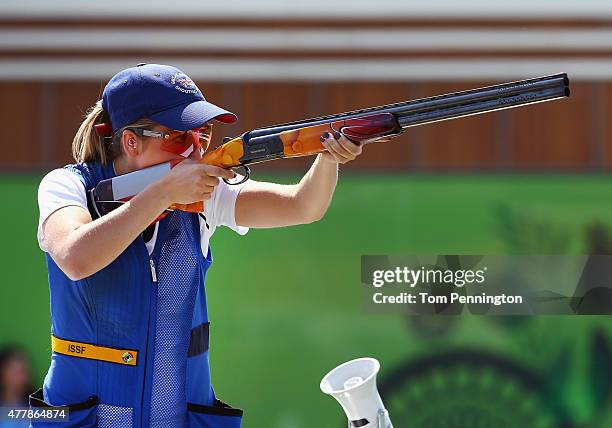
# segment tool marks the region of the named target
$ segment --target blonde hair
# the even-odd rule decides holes
[[[86,162],[99,162],[104,165],[113,160],[121,154],[121,139],[124,131],[129,128],[149,128],[158,125],[158,123],[146,118],[141,119],[114,132],[111,138],[98,135],[93,125],[111,122],[108,113],[103,110],[102,105],[102,100],[98,100],[95,105],[88,109],[80,126],[76,133],[72,143],[72,154],[74,159],[77,163]]]

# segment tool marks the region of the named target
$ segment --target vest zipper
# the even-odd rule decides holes
[[[150,340],[151,308],[149,308],[149,315],[147,325],[147,351],[145,355],[143,378],[143,386],[141,400],[141,427],[146,427],[149,425],[149,421],[145,421],[143,418],[146,412],[144,408],[145,402],[145,393],[147,381],[147,372],[148,358],[150,349],[149,342]],[[152,285],[157,285],[157,274],[154,259],[153,261],[154,253],[150,255],[150,267],[151,271]]]
[[[150,265],[151,271],[152,281],[156,283],[157,281],[157,275],[154,260],[153,262],[153,258],[150,258]]]

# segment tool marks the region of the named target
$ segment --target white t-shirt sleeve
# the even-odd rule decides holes
[[[79,206],[87,210],[87,203],[85,187],[76,174],[66,169],[62,168],[51,171],[42,179],[38,190],[39,220],[37,234],[38,243],[41,250],[46,252],[47,248],[44,243],[44,238],[42,225],[51,214],[61,208],[69,206]]]
[[[238,185],[229,185],[220,179],[219,185],[215,189],[211,199],[204,204],[210,205],[210,210],[205,209],[205,215],[207,211],[210,217],[209,220],[213,228],[220,226],[224,226],[228,227],[241,235],[247,234],[249,227],[237,226],[235,218],[235,207],[237,198],[240,192],[246,183]]]

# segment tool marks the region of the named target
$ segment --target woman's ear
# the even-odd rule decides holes
[[[125,130],[123,133],[121,143],[123,153],[129,157],[133,157],[137,156],[141,153],[142,149],[142,145],[141,141],[138,137],[133,131],[129,130]]]

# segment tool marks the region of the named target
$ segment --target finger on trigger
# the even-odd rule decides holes
[[[236,175],[234,171],[215,166],[211,166],[209,173],[209,175],[216,177],[226,178],[227,179],[231,179],[235,177]]]
[[[212,176],[208,175],[203,181],[203,185],[206,186],[216,187],[219,183],[219,178],[215,177],[217,176]]]

